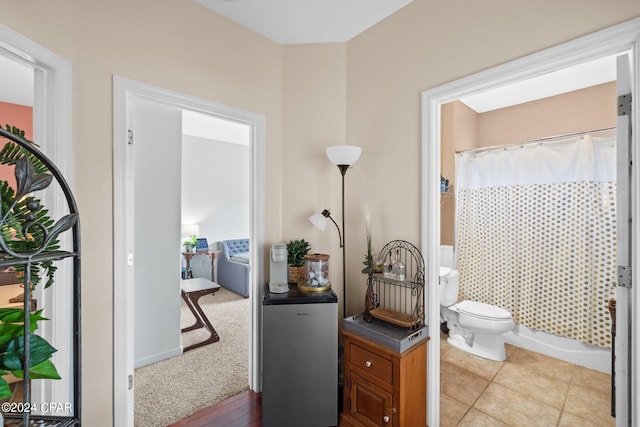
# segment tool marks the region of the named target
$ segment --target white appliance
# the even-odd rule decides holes
[[[285,243],[273,243],[270,249],[270,270],[269,291],[272,293],[284,293],[288,292],[287,261],[287,249]]]

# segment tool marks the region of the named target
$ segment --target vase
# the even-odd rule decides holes
[[[299,282],[303,281],[305,278],[306,271],[305,266],[296,267],[292,266],[289,266],[288,269],[289,274],[288,277],[288,282],[297,284]]]

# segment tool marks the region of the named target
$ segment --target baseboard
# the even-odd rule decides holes
[[[154,363],[174,357],[178,356],[182,354],[182,347],[181,345],[173,349],[160,353],[159,353],[134,361],[134,368],[138,368]]]

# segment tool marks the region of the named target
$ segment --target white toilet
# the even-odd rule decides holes
[[[449,332],[448,342],[455,347],[478,356],[498,361],[506,360],[506,355],[503,334],[514,327],[513,318],[509,312],[499,307],[479,302],[465,300],[456,304],[459,290],[458,277],[458,271],[447,267],[440,267],[439,293],[440,297],[440,310],[442,318],[446,321]]]

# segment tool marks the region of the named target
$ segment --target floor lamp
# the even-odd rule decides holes
[[[339,226],[331,216],[329,209],[324,209],[321,213],[312,215],[309,219],[316,227],[322,231],[326,228],[328,218],[335,224],[339,234],[340,246],[342,249],[343,257],[342,276],[343,280],[342,284],[343,288],[343,316],[346,317],[346,260],[345,237],[345,175],[349,167],[355,163],[359,158],[362,150],[360,146],[340,145],[326,148],[326,155],[331,162],[338,167],[342,176],[342,233]]]

